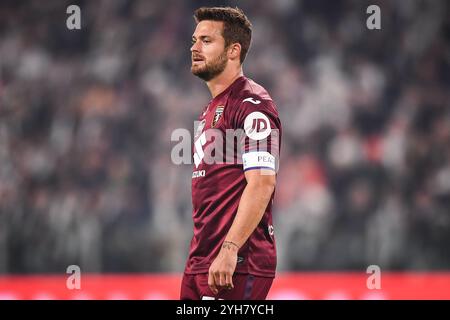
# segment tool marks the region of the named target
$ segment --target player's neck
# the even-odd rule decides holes
[[[238,78],[243,75],[242,67],[237,70],[224,70],[221,74],[217,76],[213,79],[207,82],[207,85],[212,96],[214,98],[224,91],[225,90]]]

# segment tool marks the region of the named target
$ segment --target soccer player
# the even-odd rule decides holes
[[[192,177],[192,193],[194,232],[181,286],[180,299],[230,299],[237,300],[254,299],[261,300],[266,298],[275,276],[276,264],[276,253],[272,215],[272,206],[275,188],[281,132],[281,125],[274,102],[264,88],[243,75],[242,64],[250,47],[252,27],[248,19],[240,9],[227,7],[201,8],[195,11],[194,17],[197,24],[192,39],[191,55],[192,63],[191,70],[193,74],[205,81],[213,98],[200,115],[194,141],[194,171]],[[242,150],[240,161],[206,161],[206,150],[210,144],[219,141],[216,134],[214,140],[208,138],[208,132],[213,130],[223,133],[222,142],[226,140],[226,131],[244,132],[243,138],[237,138],[235,149]],[[216,151],[220,153],[219,146]]]

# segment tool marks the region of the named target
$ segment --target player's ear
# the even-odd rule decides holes
[[[239,60],[240,58],[241,49],[241,45],[238,43],[234,43],[230,45],[228,49],[228,56],[230,60]]]

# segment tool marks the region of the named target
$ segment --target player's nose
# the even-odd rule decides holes
[[[195,41],[192,45],[190,49],[191,52],[199,52],[199,41]]]

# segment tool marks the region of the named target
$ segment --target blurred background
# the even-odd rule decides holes
[[[267,88],[277,105],[283,126],[281,161],[273,213],[278,251],[278,274],[298,272],[364,272],[370,264],[392,272],[450,272],[450,4],[446,1],[368,1],[346,0],[322,1],[184,1],[178,0],[24,1],[2,0],[0,4],[0,276],[64,274],[68,265],[78,265],[83,272],[99,274],[182,274],[192,234],[190,185],[192,166],[171,163],[171,132],[179,127],[193,131],[193,122],[211,98],[204,82],[190,74],[190,39],[194,29],[193,11],[202,5],[239,6],[253,23],[253,43],[244,65],[244,74]],[[373,3],[381,8],[381,30],[366,29],[367,7]],[[73,3],[81,7],[81,30],[68,30],[66,8]]]

